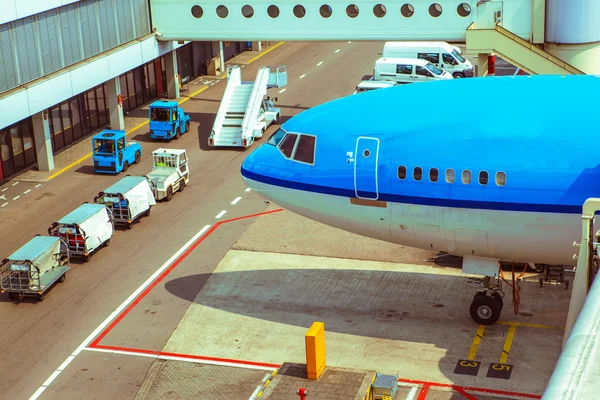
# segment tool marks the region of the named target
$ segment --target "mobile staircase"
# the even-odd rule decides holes
[[[268,95],[265,99],[268,88],[279,88],[287,85],[287,73],[285,65],[278,67],[273,71],[268,67],[260,67],[254,82],[241,81],[241,69],[238,65],[227,67],[227,85],[208,140],[209,146],[214,147],[230,146],[247,148],[251,146],[254,140],[261,138],[266,129],[280,118],[280,109],[273,106],[277,98],[271,99]]]

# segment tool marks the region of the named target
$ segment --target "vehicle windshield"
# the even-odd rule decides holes
[[[113,140],[101,139],[98,139],[94,140],[94,153],[97,154],[115,154],[115,143]]]
[[[443,71],[434,65],[430,63],[425,64],[425,68],[435,75],[439,75],[443,74]]]
[[[464,63],[466,61],[462,56],[461,54],[456,51],[456,49],[453,49],[452,54],[454,57],[462,63]]]
[[[170,110],[165,108],[152,108],[151,111],[150,119],[153,121],[164,122],[169,122],[169,114]]]
[[[271,145],[278,146],[281,141],[286,134],[286,130],[285,132],[282,128],[280,128],[268,139],[267,143]]]

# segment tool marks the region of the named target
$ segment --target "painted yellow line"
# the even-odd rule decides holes
[[[510,351],[514,337],[517,325],[517,323],[514,323],[510,325],[510,326],[504,345],[499,361],[499,363],[504,364],[506,364]]]
[[[479,325],[479,327],[476,333],[469,351],[467,360],[474,360],[479,346],[484,334],[485,329],[485,325]]]
[[[49,180],[53,179],[73,167],[79,164],[87,159],[92,156],[92,152],[83,157],[58,171],[47,178]],[[280,42],[248,61],[248,64],[251,63],[286,42]],[[208,88],[208,86],[206,86],[189,95],[178,101],[178,104],[181,104],[200,93]],[[125,133],[128,135],[131,133],[148,124],[148,121],[145,121]],[[221,77],[222,80],[226,75],[226,74]]]
[[[248,63],[249,64],[253,62],[259,58],[263,56],[286,42],[283,41],[276,44],[270,48],[266,50],[260,54],[249,60]]]
[[[554,326],[538,324],[528,323],[515,322],[501,321],[496,322],[499,324],[507,325],[511,325],[515,324],[515,326],[528,327],[538,328],[543,329],[556,329],[563,330],[566,328],[559,326]]]

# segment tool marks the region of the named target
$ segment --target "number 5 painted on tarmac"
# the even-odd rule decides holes
[[[492,364],[492,367],[493,369],[498,371],[507,370],[507,371],[510,370],[510,366],[508,365],[496,364]]]

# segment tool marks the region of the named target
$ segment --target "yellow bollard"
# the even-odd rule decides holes
[[[326,365],[325,339],[324,334],[324,322],[314,322],[311,327],[307,332],[305,336],[306,352],[306,364],[308,379],[311,380],[317,380],[322,373]]]

